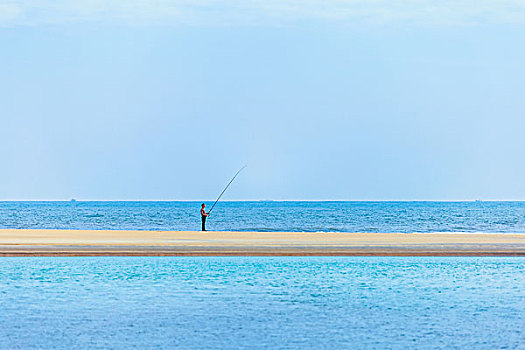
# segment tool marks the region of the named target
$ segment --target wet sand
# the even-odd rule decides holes
[[[4,229],[0,232],[0,256],[236,256],[525,256],[525,235],[515,234],[471,234],[457,233],[435,234],[347,233],[251,232],[202,232],[180,231],[127,231],[105,230],[30,230]]]

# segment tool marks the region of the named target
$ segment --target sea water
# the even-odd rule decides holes
[[[217,204],[207,222],[208,230],[259,231],[322,231],[351,232],[399,232],[404,233],[427,232],[474,232],[497,233],[525,233],[525,202],[487,202],[483,201],[467,202],[355,202],[341,201],[327,202],[293,201],[289,202],[273,201],[248,201],[228,202],[224,201]],[[91,202],[77,201],[75,202],[0,202],[0,228],[71,229],[121,229],[144,230],[200,230],[200,202]],[[209,209],[212,203],[207,203]]]
[[[469,257],[216,257],[113,257],[63,258],[1,258],[0,263],[0,349],[191,349],[515,349],[525,349],[525,271],[523,258]]]

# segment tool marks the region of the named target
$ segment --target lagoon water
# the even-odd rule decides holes
[[[356,232],[399,232],[403,233],[424,232],[473,232],[496,233],[525,233],[525,202],[357,202],[320,202],[298,201],[293,202],[251,201],[227,202],[218,202],[208,221],[208,229],[213,230],[250,231],[315,231]],[[143,230],[200,230],[200,202],[88,202],[78,201],[76,202],[0,202],[0,228],[71,229],[120,229]],[[212,203],[207,203],[209,208]]]
[[[334,349],[338,348],[379,349],[437,348],[446,349],[525,349],[525,266],[522,258],[354,257],[281,257],[277,258],[237,257],[168,258],[164,257],[95,257],[91,258],[3,258],[0,265],[0,349],[75,348],[126,349],[185,348],[214,349]]]

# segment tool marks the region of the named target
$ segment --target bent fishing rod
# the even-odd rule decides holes
[[[220,194],[216,201],[214,203],[210,210],[209,209],[208,214],[211,213],[211,212],[216,204],[228,188],[238,175],[245,167],[246,169],[246,165],[237,171],[237,172],[226,186]]]

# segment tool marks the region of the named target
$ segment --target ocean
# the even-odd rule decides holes
[[[345,349],[525,349],[525,265],[522,257],[40,257],[25,258],[5,257],[0,259],[0,349],[133,349]],[[525,233],[525,202],[219,202],[207,223],[210,230],[265,231],[401,232],[406,233],[445,232]],[[198,230],[200,202],[77,202],[0,202],[0,228],[74,229]]]
[[[249,231],[363,232],[408,233],[456,232],[487,233],[525,233],[525,201],[503,202],[471,201],[467,202],[377,202],[355,201],[221,201],[216,205],[207,223],[208,230]],[[0,202],[0,228],[54,229],[167,230],[200,230],[200,202],[172,201],[122,201],[118,202],[96,201],[79,201],[13,202]],[[208,210],[212,203],[206,202]]]
[[[0,349],[335,349],[525,349],[525,266],[522,258],[417,257],[140,257],[36,258],[1,258],[0,266]]]

